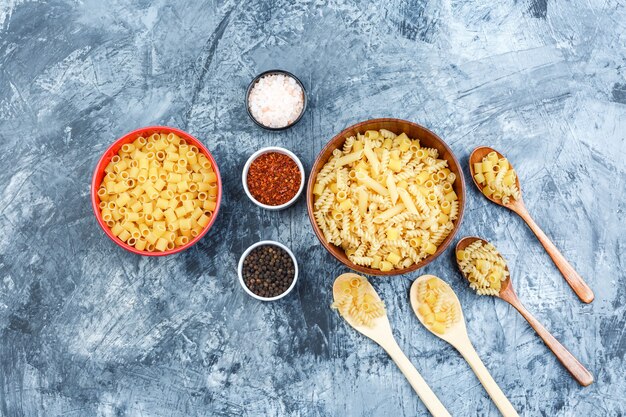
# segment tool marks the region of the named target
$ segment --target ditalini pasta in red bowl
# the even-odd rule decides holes
[[[331,140],[320,153],[311,171],[307,189],[307,207],[313,229],[323,246],[337,259],[354,270],[371,275],[392,275],[412,272],[428,264],[443,252],[456,234],[462,219],[465,199],[465,183],[459,163],[446,143],[431,131],[415,123],[398,119],[383,118],[365,121],[346,128]]]
[[[106,151],[95,168],[91,190],[92,206],[98,222],[106,234],[117,244],[127,250],[140,255],[155,256],[169,255],[185,250],[199,241],[207,232],[215,221],[221,201],[222,185],[218,168],[213,157],[198,139],[179,129],[162,126],[150,126],[133,131],[116,140]]]

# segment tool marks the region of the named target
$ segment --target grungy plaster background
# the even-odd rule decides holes
[[[581,389],[518,314],[501,300],[474,296],[453,267],[451,249],[422,271],[447,279],[459,294],[478,353],[522,416],[623,416],[626,412],[624,237],[626,129],[626,6],[620,0],[485,0],[262,1],[0,0],[0,416],[426,416],[426,409],[382,350],[352,330],[330,309],[332,279],[347,270],[327,255],[312,233],[302,201],[280,213],[263,212],[245,198],[239,176],[246,157],[261,146],[283,145],[299,154],[308,169],[324,143],[347,125],[373,117],[390,116],[421,122],[445,139],[463,162],[476,145],[492,145],[509,157],[518,169],[529,210],[595,291],[597,299],[589,306],[579,302],[526,226],[514,215],[485,201],[471,186],[460,236],[480,235],[492,240],[509,260],[518,293],[529,309],[594,373],[597,383]],[[224,202],[215,227],[198,245],[180,255],[159,259],[141,258],[119,249],[98,229],[89,202],[89,184],[96,161],[110,143],[126,132],[152,123],[181,127],[202,140],[217,158],[224,178]],[[422,328],[410,310],[406,292],[416,275],[372,280],[386,303],[399,343],[454,416],[498,416],[498,412],[467,365],[454,350]],[[285,133],[260,131],[247,117],[243,103],[244,90],[255,73],[277,66],[300,76],[309,91],[310,105],[301,123]],[[299,257],[302,274],[295,292],[280,303],[262,304],[245,295],[236,280],[236,262],[246,246],[260,239],[276,239],[290,246]]]

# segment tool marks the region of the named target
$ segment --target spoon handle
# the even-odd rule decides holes
[[[548,237],[536,223],[524,207],[517,207],[516,213],[524,220],[543,246],[567,282],[582,302],[588,303],[592,302],[594,298],[594,293],[572,266],[565,258]]]
[[[451,416],[439,399],[403,352],[395,340],[392,338],[386,341],[382,346],[387,352],[402,372],[427,408],[434,417],[451,417]]]
[[[506,300],[517,309],[552,351],[562,364],[582,386],[589,386],[594,380],[593,375],[543,326],[522,304],[517,297],[507,297]]]
[[[482,384],[501,413],[505,417],[519,417],[519,415],[486,368],[468,338],[466,340],[456,346],[455,346],[466,360]]]

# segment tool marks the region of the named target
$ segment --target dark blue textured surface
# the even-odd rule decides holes
[[[420,122],[444,138],[463,162],[477,145],[491,145],[507,155],[517,168],[529,211],[597,293],[593,305],[580,304],[522,220],[470,190],[461,235],[480,235],[493,241],[508,259],[521,300],[594,374],[597,382],[585,389],[578,386],[514,309],[499,300],[474,296],[453,267],[450,250],[422,271],[444,277],[459,295],[477,351],[521,416],[624,416],[626,332],[624,274],[624,238],[626,127],[626,8],[617,0],[528,0],[496,2],[392,0],[387,1],[235,2],[0,0],[0,416],[284,416],[377,416],[426,415],[426,410],[401,374],[381,349],[355,332],[330,310],[332,278],[346,270],[323,251],[309,227],[304,200],[280,213],[262,211],[245,198],[239,175],[247,157],[261,146],[282,145],[298,153],[308,170],[325,142],[347,125],[373,117],[392,116]],[[116,247],[97,226],[89,202],[89,184],[96,161],[110,143],[125,132],[154,123],[184,128],[204,142],[219,162],[224,182],[224,202],[216,225],[198,245],[179,255],[158,259],[139,258]],[[498,412],[469,367],[453,349],[423,329],[410,310],[406,292],[416,275],[372,280],[387,305],[398,342],[454,416],[498,416]],[[310,103],[303,120],[293,129],[278,133],[262,131],[249,120],[242,102],[246,86],[256,73],[278,67],[295,73],[308,88]],[[264,305],[246,296],[237,283],[236,264],[245,247],[260,239],[276,239],[293,248],[303,270],[295,292],[281,302]]]

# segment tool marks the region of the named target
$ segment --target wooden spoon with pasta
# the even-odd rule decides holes
[[[456,295],[447,283],[439,278],[432,275],[422,275],[413,282],[410,292],[410,301],[415,314],[423,325],[436,336],[446,341],[459,351],[468,363],[504,417],[520,417],[490,374],[478,355],[469,338],[466,327],[460,303]],[[442,320],[437,320],[435,314],[442,314]],[[434,313],[432,304],[440,312]]]
[[[432,415],[436,417],[450,417],[449,413],[441,402],[400,348],[393,336],[391,327],[386,313],[383,308],[379,315],[371,320],[369,326],[364,324],[357,318],[339,308],[342,317],[356,330],[381,346],[390,356],[402,372]],[[365,278],[353,273],[346,273],[337,277],[333,285],[333,293],[335,304],[340,304],[345,297],[346,290],[349,289],[352,280],[360,281],[360,285],[364,285],[364,291],[381,304],[380,298],[372,286]]]
[[[504,300],[513,306],[527,321],[557,358],[562,364],[582,386],[588,386],[594,381],[594,377],[552,334],[523,306],[518,297],[511,282],[508,267],[504,262],[504,267],[507,277],[500,285],[499,291],[490,294],[483,292],[486,295],[493,295]],[[457,242],[455,253],[459,254],[459,251],[466,251],[469,246],[477,241],[481,241],[483,245],[489,244],[486,240],[476,237],[466,237]],[[463,270],[457,254],[457,264],[462,274],[468,281],[472,282],[467,272]]]
[[[515,185],[519,191],[519,196],[517,199],[513,198],[508,199],[508,202],[503,202],[503,198],[496,193],[492,193],[485,189],[489,188],[486,184],[487,180],[481,184],[477,179],[477,174],[482,174],[482,172],[477,172],[481,167],[482,160],[493,152],[497,157],[499,161],[504,156],[490,147],[478,147],[472,153],[469,158],[469,163],[472,180],[476,186],[486,198],[495,203],[511,210],[517,214],[524,220],[543,246],[567,282],[582,302],[588,303],[592,302],[594,298],[594,294],[591,289],[542,230],[535,222],[526,208],[521,196],[521,190],[519,180],[516,175],[514,179]],[[509,162],[510,170],[514,169]]]

